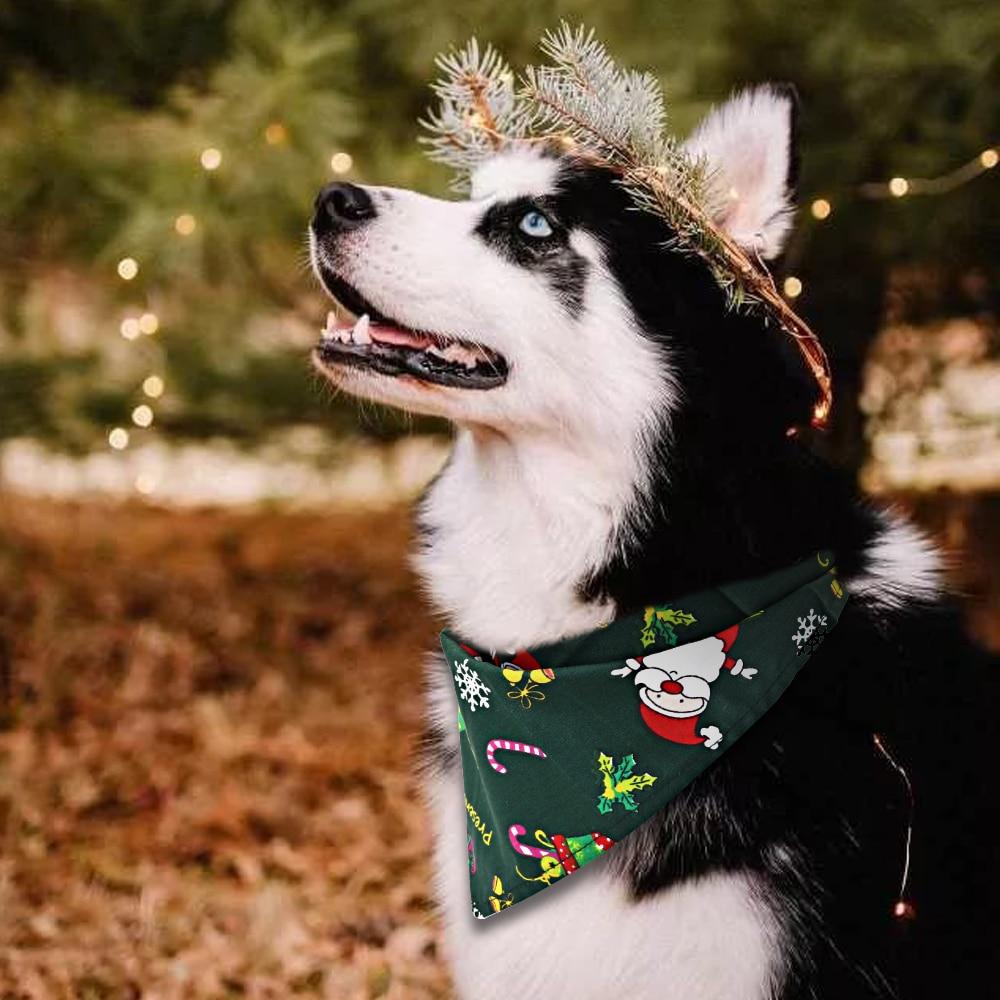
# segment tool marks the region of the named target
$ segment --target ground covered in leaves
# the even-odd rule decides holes
[[[0,998],[226,998],[230,997],[433,998],[449,996],[430,900],[429,842],[412,765],[421,707],[419,651],[432,645],[434,630],[405,567],[406,514],[297,515],[268,513],[168,512],[148,508],[44,503],[0,495]]]
[[[428,1000],[450,996],[430,901],[429,842],[413,767],[420,721],[420,652],[434,643],[434,630],[406,568],[407,514],[307,514],[268,512],[170,512],[146,507],[48,503],[0,494],[0,1000],[225,1000],[235,997]],[[958,578],[976,635],[1000,648],[1000,532],[996,499],[917,505],[914,513],[948,545],[967,552]]]

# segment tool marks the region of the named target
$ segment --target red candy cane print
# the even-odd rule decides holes
[[[494,739],[487,744],[486,751],[487,760],[495,771],[501,774],[507,773],[507,768],[495,759],[495,751],[499,749],[527,753],[542,758],[546,758],[546,753],[536,746],[502,739]]]
[[[514,824],[509,827],[508,834],[510,843],[514,850],[523,855],[537,859],[548,857],[557,857],[556,852],[536,847],[528,846],[521,844],[518,838],[526,834],[527,830],[522,824]]]

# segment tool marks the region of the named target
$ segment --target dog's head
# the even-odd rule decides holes
[[[440,200],[405,190],[335,183],[320,191],[310,231],[312,265],[337,304],[315,355],[317,366],[338,386],[357,396],[506,433],[548,429],[575,439],[597,437],[624,446],[689,402],[708,418],[748,407],[778,428],[807,420],[813,393],[790,347],[760,319],[728,310],[722,293],[702,260],[670,246],[672,234],[663,219],[637,209],[612,172],[571,155],[516,145],[484,162],[473,175],[471,197],[464,201]],[[711,114],[687,142],[691,153],[707,159],[727,204],[716,223],[763,259],[777,255],[791,220],[793,101],[786,91],[768,87],[742,93]]]

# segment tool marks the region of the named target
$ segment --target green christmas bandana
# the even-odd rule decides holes
[[[474,915],[484,919],[577,871],[667,804],[773,705],[838,620],[846,598],[829,554],[822,552],[787,569],[669,601],[581,636],[511,654],[483,654],[445,630],[440,640],[455,682],[467,816],[467,852]]]

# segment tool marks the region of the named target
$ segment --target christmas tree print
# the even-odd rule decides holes
[[[678,638],[674,626],[679,625],[689,626],[697,621],[693,615],[672,608],[650,606],[645,609],[642,630],[640,636],[643,647],[648,647],[657,641],[666,646],[671,647],[676,645]]]
[[[626,755],[615,767],[613,758],[603,753],[598,754],[598,767],[602,777],[603,789],[597,804],[598,811],[602,814],[611,813],[616,803],[621,803],[626,811],[633,812],[639,808],[633,794],[652,785],[658,778],[648,773],[635,775],[636,762],[633,754]]]

